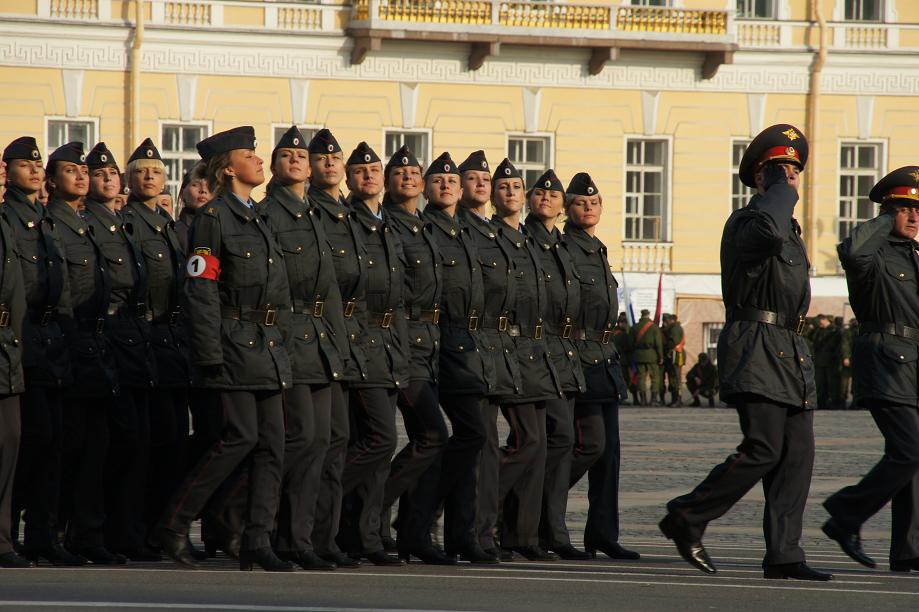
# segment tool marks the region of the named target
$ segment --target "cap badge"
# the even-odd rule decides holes
[[[408,165],[409,161],[407,156],[403,156],[401,160],[401,163],[404,165]]]
[[[910,175],[919,185],[919,169],[914,169],[913,171],[909,173],[909,177]]]
[[[258,146],[258,142],[257,139],[253,139],[252,144],[252,148],[256,148]]]
[[[511,169],[509,168],[505,168],[504,171],[505,175],[510,176],[511,174]]]
[[[334,145],[330,144],[328,144],[327,147],[328,152],[330,152],[330,153],[334,151]]]
[[[800,135],[793,129],[789,129],[781,133],[787,136],[789,140],[793,141],[800,137]]]
[[[792,147],[787,147],[785,151],[786,155],[790,156],[795,157],[797,158],[797,154],[796,150]]]
[[[33,159],[38,159],[39,157],[39,152],[37,149],[33,149],[31,155]]]
[[[487,169],[487,161],[483,160],[481,163],[481,165],[483,169]]]
[[[300,142],[299,138],[295,137],[294,137],[292,141],[292,142],[294,146],[298,146],[300,143]]]
[[[919,191],[915,188],[911,188],[910,190],[910,194],[912,195],[916,195]]]
[[[587,192],[590,196],[591,195],[594,193],[594,187],[590,186],[588,186],[587,188]]]
[[[104,163],[108,161],[107,155],[103,154],[101,154],[100,157],[100,161]]]
[[[544,185],[546,188],[550,188],[552,184],[553,183],[549,180],[544,181]]]
[[[444,168],[445,172],[449,172],[451,169],[451,168],[450,164],[444,164]]]
[[[365,154],[364,157],[364,161],[368,163],[370,162],[372,158],[370,154]]]
[[[145,154],[148,158],[152,158],[153,156],[153,152],[151,149],[147,149],[145,152]]]
[[[79,159],[80,159],[81,162],[84,162],[86,158],[87,157],[83,154],[81,154]]]

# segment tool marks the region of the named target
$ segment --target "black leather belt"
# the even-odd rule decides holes
[[[345,318],[350,318],[354,315],[358,302],[357,300],[347,300],[343,305],[343,314]]]
[[[598,342],[602,344],[609,344],[613,336],[613,330],[596,330],[578,329],[573,331],[572,335],[574,339]]]
[[[564,322],[557,324],[546,323],[544,326],[544,330],[546,334],[556,336],[565,339],[573,338],[572,337],[574,330],[571,317],[565,317]]]
[[[316,318],[322,318],[324,311],[324,300],[318,300],[318,299],[313,302],[306,302],[294,301],[294,312],[312,316]]]
[[[440,314],[440,309],[438,308],[427,310],[421,310],[417,316],[406,315],[407,320],[431,323],[435,325],[439,324]]]
[[[379,312],[372,312],[368,313],[368,326],[373,327],[378,327],[384,329],[390,328],[393,320],[393,310],[389,310],[381,313]]]
[[[502,315],[494,319],[483,320],[479,326],[480,329],[496,330],[500,332],[506,332],[511,324],[507,315]]]
[[[276,323],[278,310],[270,308],[268,309],[257,309],[245,307],[234,307],[221,305],[221,314],[223,318],[235,320],[241,320],[263,324],[266,326],[274,326]]]
[[[464,322],[458,321],[455,323],[446,323],[447,327],[457,329],[461,329],[469,331],[476,331],[480,329],[480,325],[481,317],[474,311],[465,318]]]
[[[146,304],[142,303],[131,304],[125,303],[118,304],[110,304],[107,309],[106,315],[110,317],[141,318],[145,318],[147,313]]]
[[[59,313],[57,307],[50,307],[50,306],[40,310],[36,309],[28,311],[29,320],[33,323],[43,327],[47,326],[51,322],[57,320]]]
[[[779,313],[753,308],[745,308],[732,311],[728,317],[728,322],[739,321],[747,321],[764,323],[790,330],[799,335],[803,335],[806,325],[805,314],[787,316],[783,313]]]
[[[919,328],[910,327],[905,325],[893,323],[859,322],[858,331],[859,329],[859,335],[867,333],[883,333],[903,337],[919,343]]]
[[[10,326],[11,318],[11,312],[4,307],[0,307],[0,328],[6,328]]]
[[[507,334],[512,337],[526,337],[536,339],[538,340],[543,338],[543,325],[541,322],[532,327],[526,327],[518,325],[508,325],[507,330]]]
[[[146,311],[145,317],[147,321],[159,323],[166,322],[168,325],[173,326],[177,324],[181,313],[180,309],[173,310],[165,313],[161,312],[157,312],[152,309]]]

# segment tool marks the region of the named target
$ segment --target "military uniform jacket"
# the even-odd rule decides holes
[[[486,357],[491,363],[495,376],[491,395],[503,398],[524,392],[513,338],[507,332],[511,323],[510,319],[515,303],[515,289],[513,262],[510,252],[498,236],[499,230],[496,224],[462,208],[457,207],[457,218],[467,228],[475,246],[484,284],[485,296],[484,313],[480,321],[481,335]]]
[[[254,209],[246,206],[234,194],[227,192],[216,197],[200,211],[189,236],[190,251],[184,288],[192,361],[199,369],[200,386],[207,388],[241,390],[281,390],[292,385],[291,365],[282,333],[290,318],[290,292],[282,253],[267,227]]]
[[[196,217],[197,210],[194,212],[186,206],[181,211],[178,219],[175,224],[175,231],[182,253],[188,254],[188,235],[193,222]]]
[[[682,326],[678,323],[672,323],[666,328],[665,339],[665,355],[674,365],[681,366],[685,364],[685,352],[683,343],[685,336]]]
[[[563,396],[561,381],[549,354],[546,338],[544,316],[548,307],[548,298],[544,274],[540,261],[540,256],[533,241],[525,232],[525,228],[516,229],[496,217],[491,221],[500,228],[499,238],[512,256],[513,282],[515,286],[516,296],[510,318],[508,332],[514,343],[522,384],[521,394],[504,398],[505,403],[523,403],[536,402]]]
[[[350,203],[353,215],[351,224],[360,231],[365,250],[366,286],[365,332],[363,344],[367,362],[365,379],[352,385],[359,388],[407,388],[409,380],[409,370],[407,348],[407,326],[403,299],[404,285],[404,264],[402,258],[402,247],[397,235],[390,228],[385,211],[381,208],[383,219],[376,217],[363,201],[353,197]]]
[[[550,232],[536,216],[531,214],[527,217],[525,227],[538,252],[547,293],[547,298],[543,312],[543,329],[547,344],[547,349],[564,392],[585,392],[586,386],[577,347],[574,342],[574,325],[580,310],[580,281],[575,272],[571,256],[559,230],[555,228]]]
[[[138,247],[129,236],[132,228],[126,227],[121,216],[111,211],[102,204],[87,198],[84,215],[105,262],[105,268],[109,277],[110,295],[104,332],[111,342],[118,369],[119,382],[122,387],[151,388],[156,382],[155,358],[150,345],[150,325],[146,319],[148,279],[143,256]]]
[[[190,384],[191,373],[184,317],[181,311],[181,295],[185,272],[186,259],[175,230],[175,223],[165,211],[158,207],[154,211],[141,201],[130,198],[122,212],[125,224],[132,228],[133,241],[141,251],[147,274],[146,318],[149,323],[150,340],[156,365],[157,385],[163,387],[184,387]]]
[[[423,218],[430,222],[431,235],[439,253],[443,281],[439,324],[441,340],[439,358],[439,389],[441,394],[452,395],[472,395],[483,397],[492,393],[495,385],[495,373],[491,362],[482,349],[485,340],[478,328],[485,306],[485,292],[482,274],[479,269],[478,257],[469,228],[462,226],[457,218],[430,206],[423,212]]]
[[[910,406],[919,407],[919,346],[915,340],[877,330],[878,326],[895,325],[899,331],[904,326],[919,329],[919,257],[916,252],[917,242],[892,234],[894,216],[883,214],[857,226],[849,237],[838,246],[838,253],[846,274],[852,308],[859,322],[859,334],[855,339],[852,355],[853,393],[856,401],[875,400]]]
[[[25,386],[22,365],[23,349],[21,339],[23,332],[23,321],[26,315],[26,301],[22,273],[16,248],[16,242],[11,228],[4,213],[0,218],[0,250],[3,258],[0,264],[0,396],[23,393]]]
[[[46,209],[56,226],[63,246],[71,298],[72,317],[65,317],[60,321],[67,340],[73,376],[73,386],[69,392],[78,397],[104,397],[119,393],[119,386],[113,350],[104,332],[110,295],[110,282],[105,263],[86,221],[65,202],[52,197]]]
[[[741,394],[751,393],[782,404],[807,408],[817,407],[813,363],[810,350],[804,338],[785,328],[761,322],[732,319],[732,313],[744,308],[752,308],[779,313],[791,322],[807,312],[810,300],[809,269],[805,247],[800,237],[800,228],[792,215],[798,196],[794,188],[785,184],[775,184],[763,195],[754,195],[747,207],[733,212],[725,226],[721,245],[722,289],[727,321],[718,341],[718,366],[722,399],[729,402]]]
[[[367,275],[364,264],[365,250],[359,231],[354,226],[350,209],[343,200],[335,200],[321,189],[310,187],[308,196],[321,222],[328,241],[343,306],[343,312],[349,345],[350,355],[343,380],[347,382],[358,382],[367,379],[367,359],[364,351],[363,340],[366,304],[365,298]]]
[[[290,356],[294,384],[320,384],[342,380],[350,358],[350,348],[342,310],[342,304],[329,245],[317,215],[306,199],[299,197],[287,187],[277,185],[259,205],[259,212],[268,225],[283,254],[293,309],[289,329],[288,352]]]
[[[23,366],[27,374],[29,384],[41,387],[63,387],[72,384],[72,375],[66,340],[60,322],[62,316],[71,317],[69,285],[63,247],[55,226],[42,205],[32,203],[18,188],[10,187],[6,193],[4,211],[10,223],[21,265],[28,313],[23,322]]]
[[[441,254],[434,240],[432,227],[418,215],[409,213],[394,203],[384,205],[390,230],[398,237],[401,244],[405,267],[403,295],[406,322],[410,380],[437,382],[438,372],[440,333],[437,323],[439,318],[442,292],[442,277]]]
[[[641,364],[656,364],[663,360],[664,355],[663,342],[663,335],[660,327],[648,317],[641,317],[630,330],[630,342],[632,349],[632,358],[634,363]]]
[[[600,240],[570,222],[565,225],[564,237],[580,280],[581,298],[581,307],[575,326],[575,342],[579,352],[587,389],[579,398],[589,401],[618,401],[626,389],[619,364],[619,355],[614,342],[612,331],[618,318],[618,284],[609,267],[606,248]]]

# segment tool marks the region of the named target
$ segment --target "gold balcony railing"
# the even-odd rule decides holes
[[[611,8],[606,6],[573,5],[567,4],[551,4],[527,2],[502,2],[499,9],[499,24],[504,26],[519,27],[610,30]]]
[[[180,1],[170,2],[166,1],[164,9],[165,23],[172,25],[186,25],[199,26],[212,25],[212,17],[211,4],[202,2],[186,2]]]
[[[85,20],[94,19],[98,17],[99,13],[98,0],[51,0],[50,5],[50,16],[55,18]]]
[[[752,21],[737,24],[737,38],[738,42],[741,46],[764,47],[772,47],[781,45],[781,25],[777,23]]]
[[[477,25],[483,25],[491,23],[491,2],[478,0],[382,0],[378,5],[378,18],[385,20],[430,23],[447,23]],[[357,15],[359,20],[361,14],[369,15],[369,0],[357,0]]]
[[[848,48],[863,49],[883,49],[888,47],[888,29],[883,27],[862,26],[860,27],[849,27],[845,28],[845,46]]]
[[[707,10],[695,10],[631,6],[626,6],[617,8],[617,28],[623,31],[631,31],[650,32],[670,34],[697,34],[724,35],[728,33],[728,15],[727,11]]]

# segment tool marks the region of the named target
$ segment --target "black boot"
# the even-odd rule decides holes
[[[192,555],[188,545],[189,539],[187,533],[181,534],[161,527],[156,534],[156,540],[165,555],[181,566],[190,569],[197,569],[200,567]]]
[[[406,564],[410,563],[412,555],[426,564],[437,565],[457,565],[456,559],[443,554],[433,546],[400,551],[399,556]]]
[[[254,550],[241,550],[239,562],[241,571],[251,571],[254,565],[258,565],[264,570],[270,572],[294,572],[296,568],[293,563],[279,559],[270,547],[266,547]]]
[[[698,394],[694,394],[693,396],[693,400],[691,404],[691,407],[700,407],[701,405],[700,400]],[[711,402],[711,398],[709,401]]]
[[[36,565],[31,561],[21,556],[15,551],[11,551],[0,555],[0,568],[9,568],[9,569],[34,567]]]
[[[708,404],[710,408],[716,407],[715,406],[715,401],[713,397],[709,397],[708,400]]]
[[[667,405],[670,407],[680,407],[683,405],[681,396],[679,392],[673,391],[671,394],[671,402]]]
[[[312,551],[302,550],[290,552],[278,552],[277,556],[283,560],[289,561],[295,563],[305,570],[314,571],[334,571],[337,567],[334,563],[326,561],[322,559]]]
[[[37,565],[42,558],[56,566],[82,566],[88,563],[87,559],[81,556],[73,554],[62,545],[59,540],[55,539],[45,547],[36,548],[28,547],[23,548],[19,554]]]

